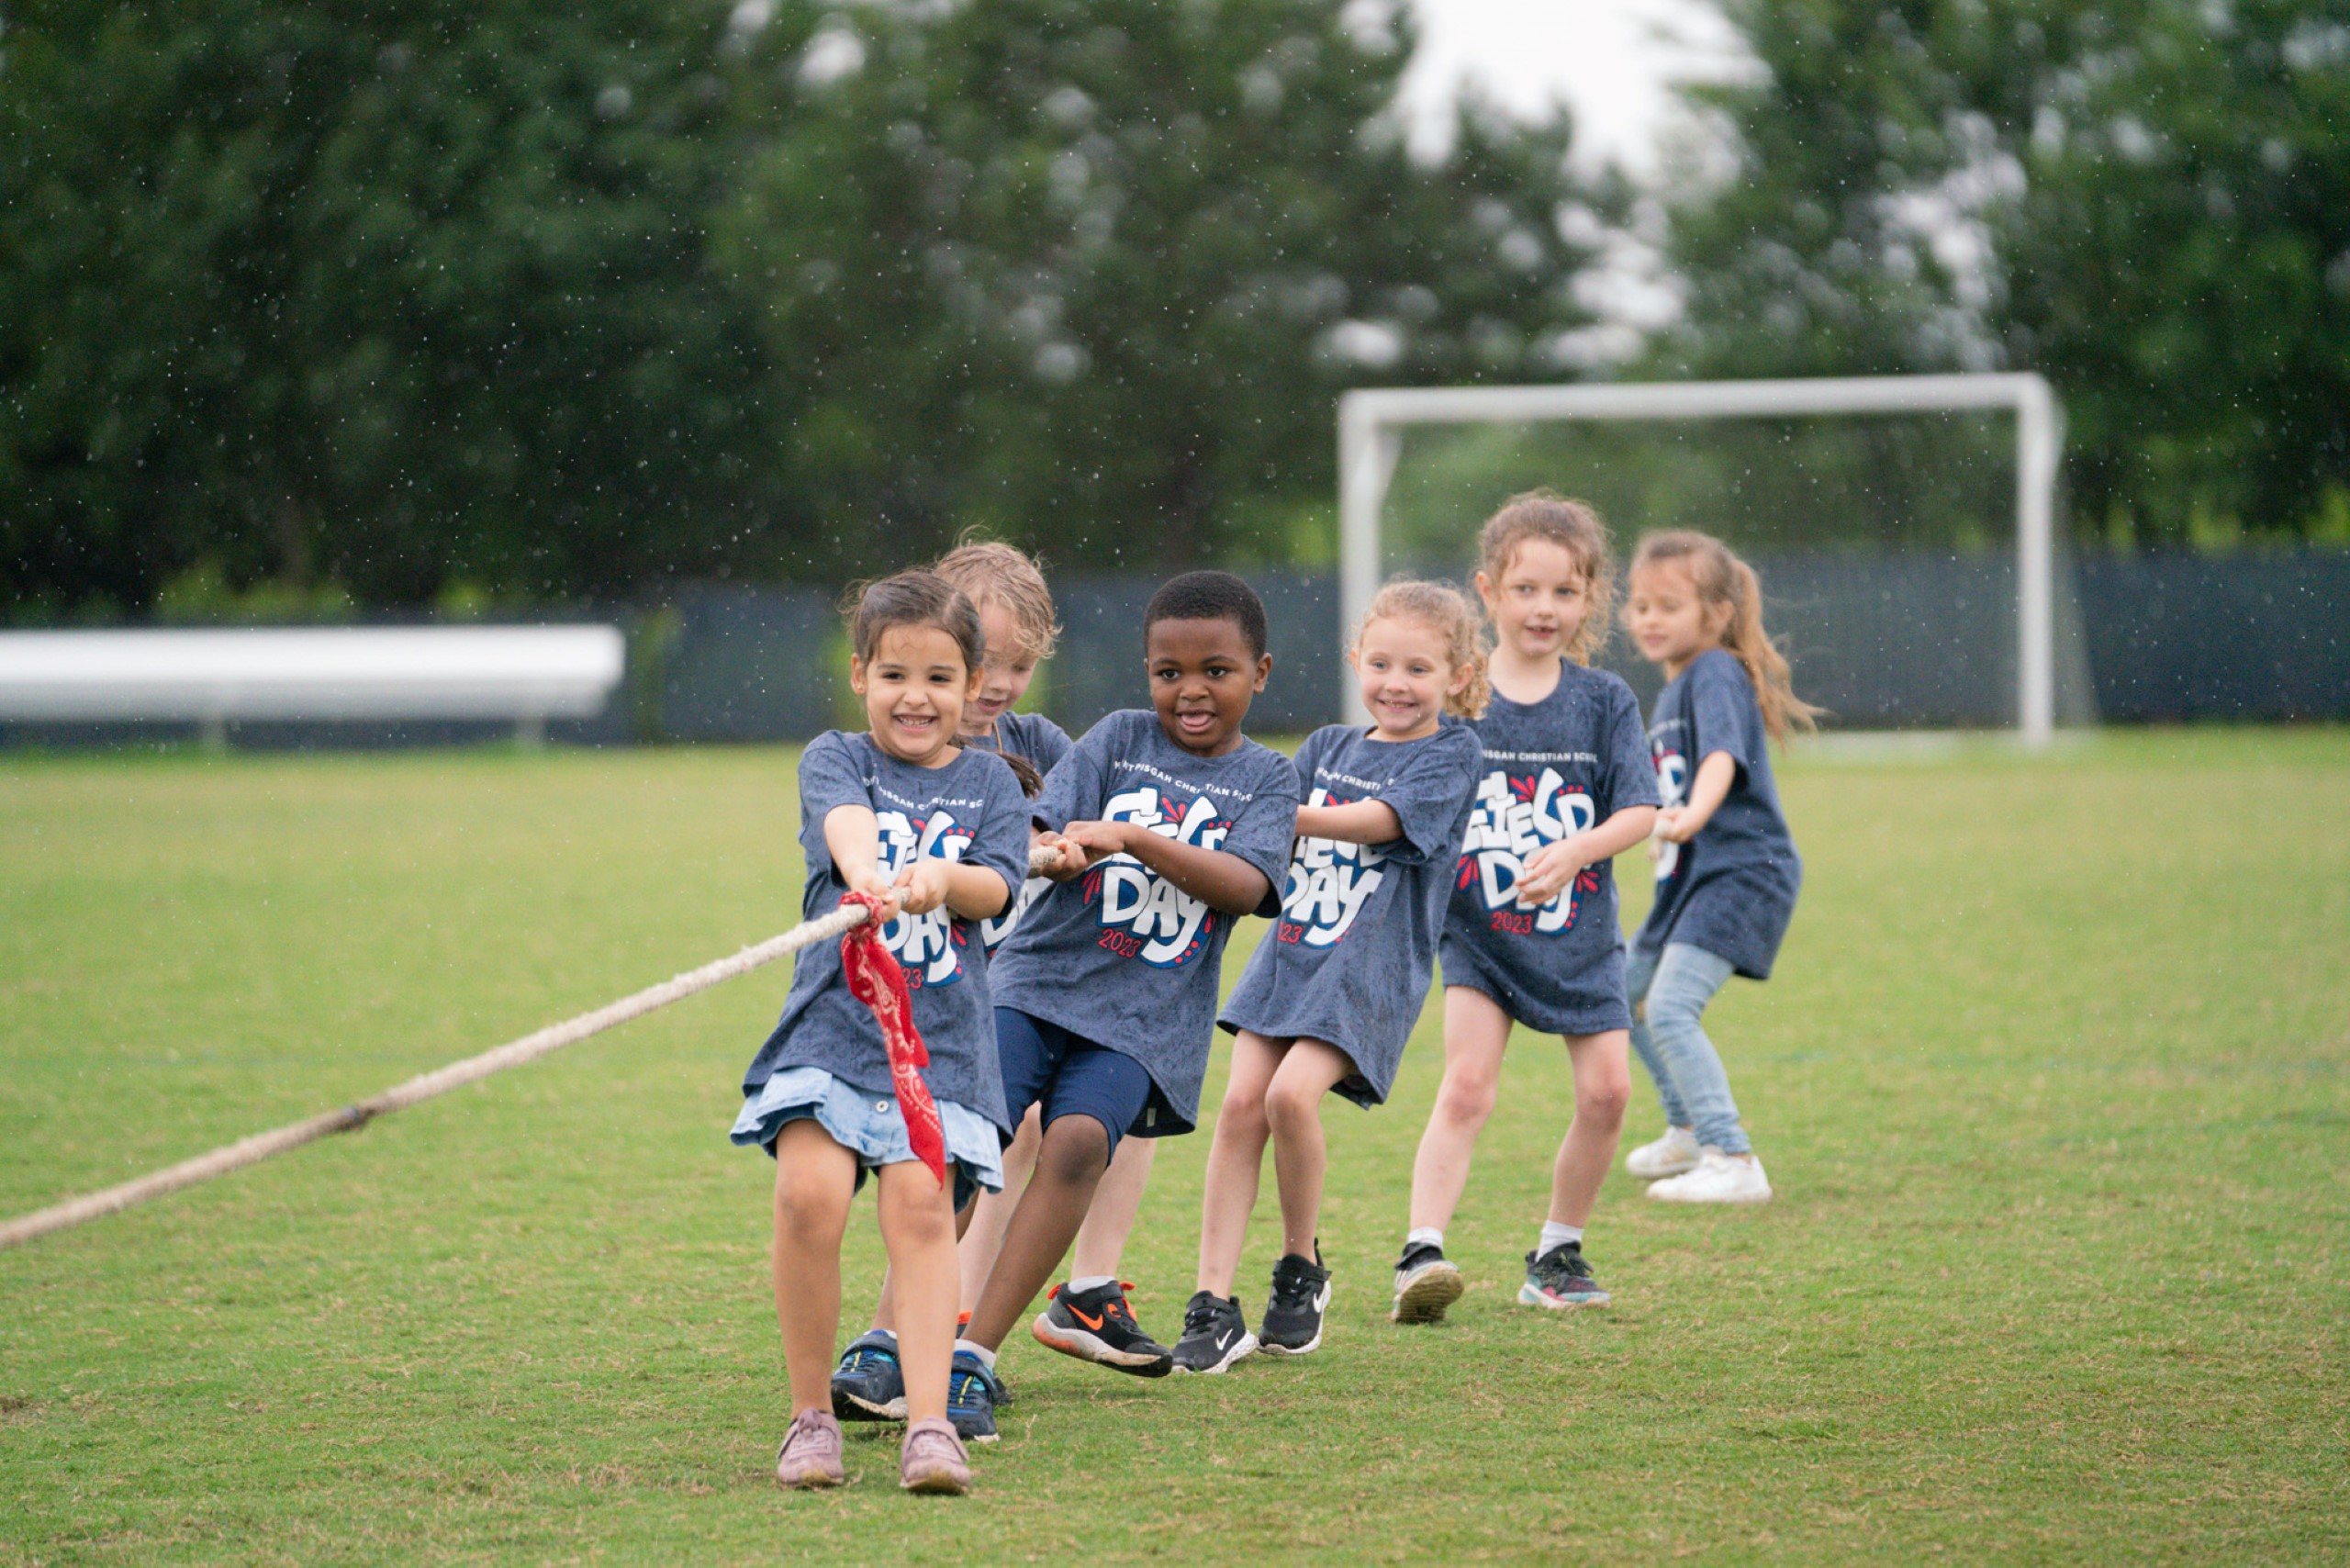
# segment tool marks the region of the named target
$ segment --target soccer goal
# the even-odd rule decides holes
[[[1407,432],[1428,427],[1623,427],[1636,421],[1660,421],[1725,432],[1748,420],[1783,431],[1843,415],[1874,419],[1928,416],[1927,424],[2012,414],[2012,575],[2000,575],[1995,592],[2012,595],[2012,666],[1999,658],[1998,678],[2012,682],[2013,701],[2005,717],[2028,746],[2047,745],[2058,719],[2057,542],[2054,524],[2063,415],[2047,382],[2029,373],[1711,382],[1359,390],[1342,396],[1339,410],[1340,604],[1342,627],[1353,628],[1376,591],[1390,559],[1383,523]],[[1667,500],[1607,510],[1617,527],[1691,525],[1727,534],[1741,551],[1750,546],[1703,505],[1677,506]],[[1805,448],[1785,439],[1730,460],[1739,474],[1805,465]],[[1676,460],[1669,454],[1649,467],[1666,473]],[[1977,510],[2005,510],[1995,492]],[[1816,506],[1833,514],[1838,503],[1830,494]],[[1992,535],[1984,548],[1997,552],[2006,541]],[[1502,494],[1495,488],[1481,504],[1490,507]],[[1732,438],[1704,438],[1718,448]]]

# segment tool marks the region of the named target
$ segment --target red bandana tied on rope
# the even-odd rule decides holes
[[[871,917],[853,927],[842,940],[841,957],[850,991],[871,1009],[887,1048],[898,1105],[907,1126],[912,1149],[943,1187],[946,1181],[943,1125],[934,1103],[918,1070],[930,1064],[927,1050],[912,1015],[911,1000],[901,967],[880,939],[881,912],[886,901],[879,895],[851,890],[843,896],[842,904],[863,906]]]

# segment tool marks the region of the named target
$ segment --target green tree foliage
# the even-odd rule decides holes
[[[1753,86],[1700,93],[1736,132],[1737,173],[1684,192],[1673,248],[1690,286],[1689,329],[1674,349],[1684,368],[1705,374],[1812,374],[2017,366],[2048,374],[2067,403],[2074,515],[2086,529],[2143,538],[2181,538],[2215,515],[2255,530],[2301,531],[2350,479],[2350,21],[2338,11],[2270,0],[2119,0],[2050,6],[2038,0],[1738,0],[1730,11],[1768,76]]]
[[[1063,560],[1179,565],[1237,551],[1281,555],[1301,509],[1326,516],[1333,484],[1332,401],[1348,383],[1552,375],[1545,343],[1584,318],[1564,289],[1580,258],[1560,241],[1556,210],[1566,198],[1563,131],[1528,133],[1472,113],[1443,167],[1416,166],[1385,117],[1409,39],[1358,39],[1323,3],[1124,0],[999,0],[926,15],[872,11],[762,42],[800,81],[723,230],[730,265],[767,284],[767,351],[799,374],[782,435],[795,488],[820,510],[814,548],[865,561],[877,519],[929,544],[972,521],[1056,546]]]
[[[54,0],[17,0],[0,39],[0,605],[53,611],[99,599],[140,611],[173,580],[342,584],[364,604],[420,604],[458,590],[519,599],[656,594],[674,577],[824,577],[901,563],[974,522],[1052,548],[1063,561],[1180,563],[1234,549],[1282,556],[1331,489],[1332,397],[1348,383],[1556,374],[1545,345],[1584,319],[1566,290],[1581,257],[1560,239],[1564,129],[1528,133],[1473,112],[1442,167],[1415,163],[1385,116],[1410,40],[1314,0],[1008,0],[984,5],[705,5],[185,0],[95,13]]]
[[[454,579],[493,584],[510,595],[620,592],[663,566],[698,565],[763,498],[758,479],[736,458],[762,388],[748,312],[704,266],[699,216],[713,196],[724,84],[710,67],[723,17],[635,0],[565,12],[515,4],[276,5],[195,0],[101,11],[37,0],[12,9],[0,99],[0,572],[17,598],[147,603],[173,575],[216,562],[233,578],[338,579],[370,603],[416,603]]]

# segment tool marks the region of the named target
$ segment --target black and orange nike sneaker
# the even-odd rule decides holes
[[[1063,1283],[1052,1287],[1046,1310],[1034,1320],[1031,1332],[1039,1342],[1058,1352],[1138,1376],[1161,1378],[1173,1369],[1172,1352],[1140,1330],[1125,1297],[1125,1283],[1113,1280],[1087,1291],[1075,1293]]]

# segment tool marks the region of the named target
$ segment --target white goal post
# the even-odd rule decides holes
[[[1593,420],[1657,420],[2013,409],[2018,420],[2017,561],[2019,593],[2019,726],[2023,743],[2035,748],[2050,743],[2054,723],[2053,525],[2063,416],[2049,385],[2035,373],[1998,373],[1774,380],[1357,390],[1341,396],[1339,413],[1340,622],[1348,635],[1375,595],[1382,577],[1382,510],[1400,455],[1402,430],[1410,425]],[[1351,711],[1355,694],[1350,675],[1344,684],[1342,712]]]

